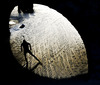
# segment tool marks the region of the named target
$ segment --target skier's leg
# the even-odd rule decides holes
[[[28,68],[28,61],[26,56],[26,52],[24,52],[25,59],[26,63],[26,68]]]
[[[28,51],[28,53],[34,57],[37,61],[39,61],[40,64],[42,64],[39,59],[35,56],[33,55],[31,51]]]

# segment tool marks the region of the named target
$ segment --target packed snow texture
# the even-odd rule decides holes
[[[88,72],[88,64],[86,50],[83,42],[78,32],[72,24],[61,14],[55,10],[43,5],[38,4],[34,4],[34,11],[36,11],[32,14],[18,14],[17,11],[17,7],[15,7],[11,14],[10,21],[13,21],[14,24],[10,25],[10,30],[11,34],[10,39],[11,47],[13,54],[17,60],[24,68],[26,67],[26,63],[24,54],[25,53],[21,52],[21,45],[23,41],[23,35],[25,38],[25,40],[31,44],[32,48],[31,52],[41,61],[43,65],[39,65],[33,70],[31,71],[41,76],[52,78],[56,78],[60,79],[63,78],[67,78],[78,75],[84,74]],[[28,64],[28,69],[31,70],[38,62],[34,57],[29,54],[27,54]],[[23,23],[25,26],[24,28],[20,28],[20,27]]]

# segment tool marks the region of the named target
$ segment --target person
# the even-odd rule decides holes
[[[33,1],[29,0],[28,1],[26,0],[19,0],[18,7],[18,13],[21,13],[21,11],[24,13],[34,13],[33,6]]]
[[[31,45],[30,43],[29,43],[24,39],[21,45],[21,52],[24,48],[24,53],[26,64],[26,68],[28,68],[28,62],[26,54],[28,53],[32,56],[42,65],[42,64],[39,59],[35,56],[34,56],[30,50],[32,50]],[[23,35],[23,37],[24,37],[24,36]],[[23,49],[22,50],[22,48],[23,48]]]

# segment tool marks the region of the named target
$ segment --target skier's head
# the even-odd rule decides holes
[[[26,36],[22,35],[22,40],[25,41],[25,37]]]

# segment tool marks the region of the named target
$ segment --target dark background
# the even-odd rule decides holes
[[[34,74],[27,70],[22,68],[17,62],[11,54],[9,43],[9,31],[8,22],[9,18],[8,18],[11,11],[9,8],[11,7],[12,9],[14,6],[14,4],[9,4],[7,1],[8,6],[8,13],[5,11],[6,12],[6,16],[4,16],[7,21],[5,26],[2,23],[2,27],[0,35],[1,37],[1,41],[0,54],[1,52],[0,59],[1,57],[0,62],[1,67],[0,70],[0,85],[41,85],[39,84],[44,85],[99,85],[100,83],[100,45],[100,28],[99,24],[100,8],[100,0],[31,0],[32,1],[31,3],[36,3],[46,5],[56,10],[64,15],[74,26],[77,30],[81,36],[85,45],[87,52],[88,61],[89,67],[89,73],[84,75],[81,75],[68,79],[55,80],[42,77],[39,76]],[[7,0],[12,2],[9,3],[17,3],[18,0]],[[3,10],[7,10],[7,8],[3,8],[5,9]],[[29,3],[26,5],[29,6]],[[27,0],[28,1],[30,2],[30,0]]]

